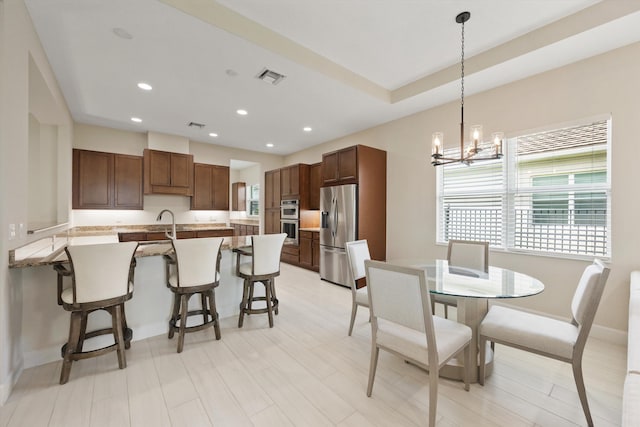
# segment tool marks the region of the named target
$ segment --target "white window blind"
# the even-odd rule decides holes
[[[524,251],[577,255],[610,256],[610,183],[608,167],[609,133],[610,120],[601,121],[554,130],[529,134],[511,138],[507,143],[505,156],[502,160],[476,162],[470,165],[452,164],[441,167],[438,192],[439,241],[445,242],[451,239],[460,239],[489,241],[492,246]]]

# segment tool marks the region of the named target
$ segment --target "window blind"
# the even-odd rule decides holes
[[[483,161],[466,165],[457,163],[441,166],[439,173],[438,196],[438,239],[442,242],[457,239],[489,241],[492,246],[525,251],[578,255],[610,256],[610,187],[608,154],[610,135],[610,120],[599,121],[553,130],[518,136],[507,140],[505,157],[499,160]]]

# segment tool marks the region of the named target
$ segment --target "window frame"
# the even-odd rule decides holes
[[[612,258],[611,197],[611,172],[612,144],[611,137],[613,121],[610,115],[602,115],[586,119],[512,134],[508,141],[524,136],[547,132],[560,131],[568,128],[586,126],[600,122],[606,122],[606,143],[601,150],[606,160],[603,159],[604,169],[582,170],[578,168],[567,173],[571,183],[552,190],[558,195],[562,190],[568,194],[568,209],[576,211],[576,203],[582,194],[603,195],[591,199],[591,210],[597,211],[599,204],[604,202],[605,211],[601,219],[596,211],[592,224],[578,224],[577,212],[567,212],[567,228],[571,234],[583,227],[593,227],[605,233],[593,246],[589,240],[580,241],[578,246],[587,246],[588,248],[568,249],[564,251],[554,251],[554,244],[548,244],[543,249],[536,249],[517,247],[515,241],[516,226],[515,219],[517,206],[514,196],[522,197],[528,193],[531,200],[537,192],[531,191],[533,186],[526,191],[519,189],[517,183],[518,166],[513,152],[509,152],[516,144],[504,144],[505,155],[501,160],[503,187],[501,234],[498,245],[494,242],[490,243],[491,250],[540,256],[571,259],[592,259],[596,257],[607,260]],[[447,225],[444,216],[446,198],[451,199],[453,193],[444,193],[445,166],[439,166],[436,175],[436,244],[447,244]],[[587,185],[574,183],[574,176],[586,173],[598,174],[602,172],[607,173],[604,182],[593,181]],[[483,191],[468,190],[466,196],[475,195]],[[549,157],[557,155],[562,156],[562,151],[556,150]],[[591,250],[591,253],[572,253],[587,250]],[[482,161],[475,164],[480,165],[491,161]],[[529,208],[533,213],[533,199]],[[449,239],[460,237],[449,234]],[[459,197],[463,198],[464,194],[460,193]],[[544,239],[548,236],[541,234]],[[602,219],[605,223],[598,223]]]

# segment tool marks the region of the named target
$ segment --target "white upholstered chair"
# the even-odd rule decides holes
[[[610,270],[598,260],[594,260],[583,272],[573,297],[571,305],[572,320],[569,322],[499,306],[492,306],[479,327],[480,348],[485,348],[487,340],[506,345],[572,364],[575,383],[589,427],[593,425],[586,394],[582,371],[582,355]],[[485,352],[480,352],[480,362],[479,383],[484,384]]]
[[[449,240],[447,254],[448,263],[450,268],[461,267],[486,272],[488,272],[489,259],[488,242],[457,240]],[[448,307],[457,307],[457,298],[452,296],[440,295],[432,295],[432,309],[435,310],[435,303],[443,304],[445,317],[448,318]]]
[[[169,323],[169,339],[173,338],[176,331],[179,335],[177,349],[178,354],[183,350],[185,333],[198,331],[213,326],[216,339],[219,340],[221,336],[215,299],[215,289],[219,284],[220,247],[223,241],[223,237],[214,237],[210,238],[172,239],[174,255],[165,257],[167,270],[167,286],[174,294],[174,299],[171,317]],[[188,310],[189,299],[194,295],[200,295],[200,309]],[[203,322],[188,327],[187,321],[190,316],[201,316]]]
[[[62,349],[63,363],[60,378],[60,385],[68,382],[72,362],[101,355],[113,351],[117,351],[119,369],[126,368],[125,348],[131,339],[131,332],[127,329],[123,304],[133,296],[133,273],[135,265],[134,256],[138,242],[128,242],[74,246],[67,246],[65,250],[70,263],[70,273],[63,273],[61,268],[56,268],[58,274],[71,276],[71,286],[65,289],[59,286],[58,300],[64,309],[71,312],[70,328],[68,340]],[[111,327],[87,332],[88,315],[97,310],[106,310],[112,317]],[[113,334],[115,343],[102,348],[89,351],[83,351],[84,340],[106,334]]]
[[[350,323],[348,334],[351,337],[358,306],[369,307],[369,303],[366,282],[366,276],[364,262],[371,259],[368,247],[367,240],[359,240],[346,243],[346,251],[350,269],[353,279],[351,283],[352,303],[352,307]]]
[[[425,270],[394,266],[383,262],[367,260],[365,264],[372,325],[372,346],[367,396],[371,397],[380,348],[385,350],[429,371],[429,427],[435,426],[439,371],[451,358],[464,352],[464,378],[465,390],[469,390],[470,369],[473,365],[469,346],[472,336],[472,331],[467,325],[432,315],[429,292]]]
[[[239,316],[238,327],[243,327],[244,314],[251,314],[268,313],[269,327],[273,327],[273,313],[278,314],[279,301],[276,296],[275,287],[275,279],[280,273],[280,258],[286,234],[279,234],[252,235],[252,251],[251,262],[243,263],[237,262],[237,275],[244,279],[243,294]],[[254,296],[254,286],[257,281],[263,283],[265,291],[265,296]],[[255,308],[251,305],[256,301],[265,301],[267,307],[261,308]]]

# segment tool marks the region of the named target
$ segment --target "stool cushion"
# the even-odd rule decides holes
[[[357,288],[355,295],[355,299],[356,303],[357,303],[364,306],[369,306],[368,295],[367,287],[362,287],[358,289]]]
[[[73,290],[70,286],[69,288],[63,290],[61,294],[61,299],[64,303],[69,304],[73,304]],[[133,292],[133,283],[129,282],[128,292],[130,293]],[[92,302],[97,302],[95,301],[89,301]]]

